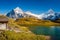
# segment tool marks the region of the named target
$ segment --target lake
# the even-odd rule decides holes
[[[42,35],[51,36],[51,40],[60,40],[60,26],[49,26],[51,27],[47,26],[38,26],[36,27],[30,27],[30,29],[34,34],[38,35]]]

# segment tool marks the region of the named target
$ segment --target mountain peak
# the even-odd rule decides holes
[[[48,13],[56,13],[51,9],[50,10],[49,8]]]
[[[23,13],[22,9],[18,7],[17,7],[13,10],[17,13]]]
[[[17,9],[21,9],[18,7],[14,8]]]

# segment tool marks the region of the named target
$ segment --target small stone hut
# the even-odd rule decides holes
[[[4,30],[7,29],[8,18],[3,16],[0,16],[0,30]]]

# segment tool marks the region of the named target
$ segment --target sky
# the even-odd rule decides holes
[[[60,12],[60,0],[0,0],[0,14],[4,14],[7,13],[13,9],[17,7],[20,7],[24,12],[27,11],[31,11],[33,13],[38,14],[48,11],[50,9],[52,9],[56,12]]]

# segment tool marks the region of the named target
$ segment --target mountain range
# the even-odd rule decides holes
[[[14,9],[13,9],[9,12],[8,12],[6,16],[10,18],[16,19],[26,17],[36,17],[35,14],[33,14],[30,12],[29,11],[25,12],[21,9],[18,7]]]
[[[41,15],[33,14],[32,12],[28,11],[24,12],[21,8],[17,7],[14,9],[13,9],[9,12],[8,12],[6,16],[10,18],[16,19],[26,17],[34,17],[39,19],[48,20],[56,20],[60,18],[60,12],[55,13],[57,12],[55,12],[51,9],[44,13],[39,14]]]
[[[52,20],[52,21],[56,20],[60,18],[60,13],[58,11],[57,13],[55,12],[51,9],[49,10],[47,11],[49,12],[47,12],[42,15],[42,19],[47,20]]]

